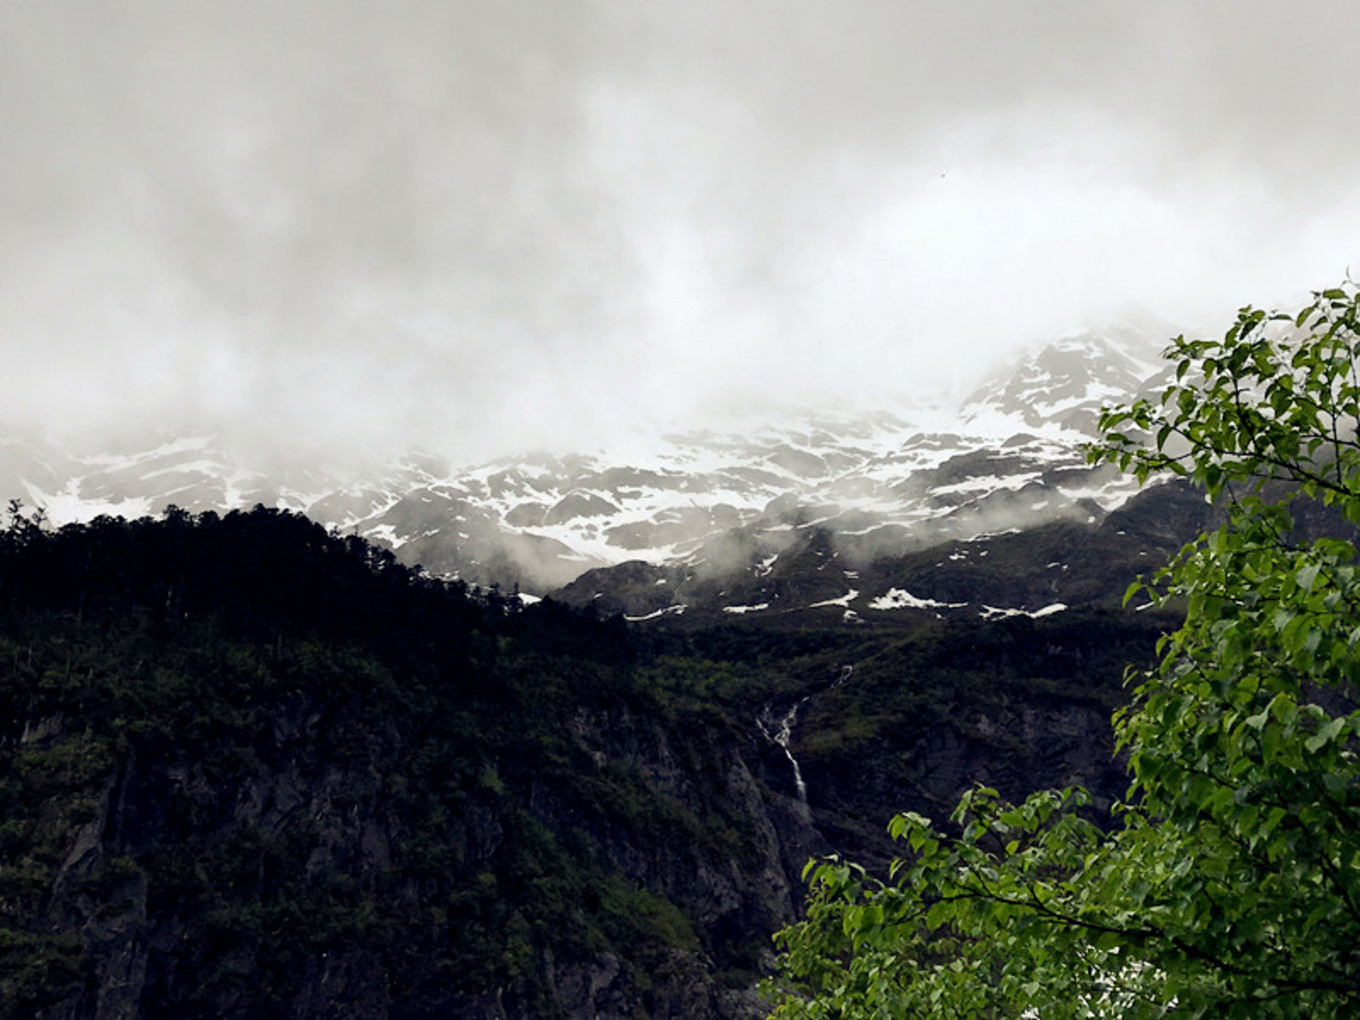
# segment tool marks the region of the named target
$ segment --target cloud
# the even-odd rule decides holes
[[[598,443],[652,414],[694,419],[765,401],[832,399],[900,402],[962,386],[1007,347],[1141,306],[1174,321],[1211,328],[1239,303],[1280,301],[1335,280],[1354,259],[1360,224],[1360,141],[1347,127],[1359,74],[1347,50],[1360,18],[1350,3],[1026,3],[747,2],[640,5],[604,0],[474,3],[243,0],[227,5],[54,0],[9,6],[0,56],[0,125],[12,157],[0,163],[0,330],[9,362],[0,389],[5,408],[58,426],[201,417],[230,422],[263,441],[389,450],[417,441],[469,459],[520,445]]]

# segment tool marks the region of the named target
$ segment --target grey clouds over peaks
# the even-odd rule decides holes
[[[419,443],[470,459],[525,445],[597,443],[646,415],[701,421],[756,402],[836,399],[886,404],[963,391],[1007,348],[1144,308],[1184,328],[1214,328],[1242,302],[1280,303],[1336,280],[1354,261],[1360,229],[1360,140],[1349,128],[1360,76],[1348,51],[1360,14],[1350,2],[800,2],[629,3],[616,0],[469,2],[0,0],[0,272],[0,327],[7,363],[0,385],[5,412],[54,427],[207,418],[259,442],[380,451]]]

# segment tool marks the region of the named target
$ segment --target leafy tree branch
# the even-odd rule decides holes
[[[1175,339],[1166,351],[1173,379],[1157,398],[1105,411],[1090,458],[1134,472],[1142,482],[1165,473],[1187,479],[1224,510],[1225,524],[1185,547],[1166,568],[1128,590],[1186,608],[1184,625],[1161,639],[1157,668],[1133,677],[1133,702],[1114,716],[1118,747],[1127,755],[1131,786],[1108,829],[1086,819],[1082,790],[1044,791],[1011,806],[983,787],[967,794],[944,828],[917,814],[898,814],[889,830],[905,846],[886,883],[843,861],[812,862],[808,917],[776,937],[782,951],[777,1018],[1046,1017],[1350,1017],[1360,1006],[1360,721],[1353,678],[1360,676],[1360,596],[1354,539],[1360,518],[1360,291],[1349,283],[1316,293],[1309,305],[1288,316],[1244,307],[1221,340]],[[1310,527],[1299,528],[1298,508],[1308,507]]]

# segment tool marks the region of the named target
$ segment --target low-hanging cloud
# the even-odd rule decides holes
[[[10,157],[0,162],[0,326],[8,361],[0,390],[8,414],[39,418],[54,428],[207,419],[264,442],[386,451],[419,442],[468,459],[527,445],[601,443],[649,415],[695,420],[753,404],[835,399],[895,403],[959,389],[1007,347],[1144,307],[1184,328],[1210,327],[1241,302],[1284,302],[1345,272],[1360,236],[1360,141],[1347,128],[1359,75],[1347,50],[1360,16],[1349,3],[998,3],[752,2],[645,5],[599,0],[475,3],[243,0],[229,5],[51,0],[8,5],[0,59],[0,120]]]

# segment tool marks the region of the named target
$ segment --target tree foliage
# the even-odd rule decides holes
[[[1131,586],[1128,598],[1185,606],[1185,624],[1160,640],[1158,667],[1136,675],[1133,702],[1115,715],[1116,739],[1129,764],[1130,786],[1109,827],[1090,821],[1082,790],[1045,791],[1014,807],[983,787],[964,796],[946,827],[910,812],[894,818],[889,831],[906,845],[886,882],[837,859],[809,863],[810,896],[807,919],[781,933],[781,1018],[938,1017],[1350,1017],[1360,1010],[1360,718],[1354,684],[1360,673],[1360,587],[1352,525],[1360,521],[1360,292],[1349,284],[1321,292],[1295,316],[1244,308],[1221,340],[1174,340],[1166,352],[1175,374],[1160,398],[1105,412],[1091,457],[1149,477],[1166,471],[1188,479],[1225,508],[1226,523],[1184,548],[1164,570]],[[1303,517],[1331,522],[1322,538],[1298,525]]]

